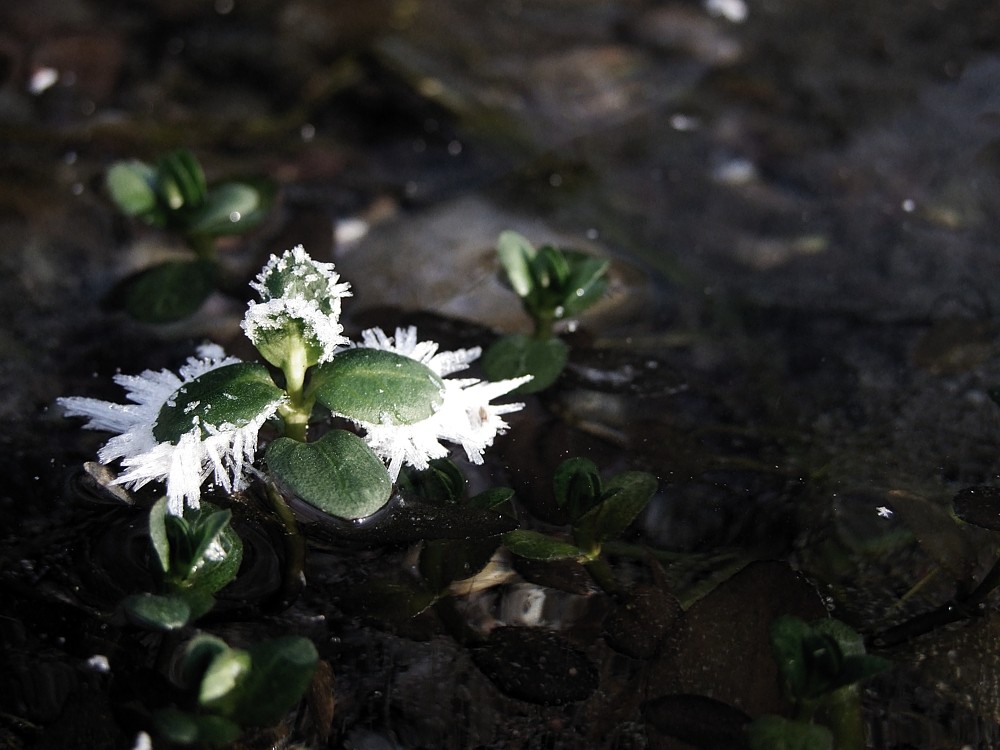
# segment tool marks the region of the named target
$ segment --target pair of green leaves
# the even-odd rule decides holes
[[[195,713],[172,708],[161,710],[154,717],[158,730],[170,741],[180,744],[228,744],[239,738],[244,726],[274,726],[298,703],[310,683],[318,661],[318,653],[310,640],[296,636],[287,636],[256,644],[245,650],[233,648],[214,635],[200,634],[187,644],[180,665],[180,685],[192,693],[198,709]]]
[[[394,424],[411,424],[430,417],[440,402],[443,383],[436,374],[420,362],[387,350],[353,349],[339,353],[334,359],[314,369],[308,395],[332,411],[358,422],[381,424],[387,419]],[[276,479],[300,498],[331,515],[351,520],[371,515],[388,501],[392,488],[385,465],[358,436],[343,430],[333,430],[316,442],[306,443],[283,436],[269,443],[265,462]],[[242,428],[272,409],[285,395],[262,364],[241,362],[214,369],[185,384],[162,408],[152,432],[158,441],[175,443],[190,430]]]
[[[186,237],[215,237],[242,233],[258,225],[265,217],[273,196],[273,188],[257,181],[230,181],[209,185],[200,164],[190,151],[183,149],[163,155],[154,165],[138,160],[121,161],[111,165],[106,176],[106,184],[113,201],[128,216],[138,218],[155,227],[178,231]]]
[[[546,245],[536,249],[526,238],[516,232],[506,231],[499,236],[497,248],[500,261],[511,287],[520,298],[525,309],[536,323],[550,319],[560,319],[577,315],[594,303],[605,293],[607,286],[604,276],[609,266],[609,261],[595,258],[578,251],[561,249]]]
[[[138,160],[121,161],[112,165],[106,175],[106,186],[113,201],[123,213],[153,226],[180,233],[198,256],[191,260],[170,261],[144,270],[125,279],[113,293],[115,303],[119,304],[137,320],[154,324],[170,323],[191,316],[217,286],[218,271],[211,252],[211,242],[216,237],[243,233],[259,225],[270,210],[277,191],[270,182],[256,179],[208,184],[201,166],[191,152],[181,149],[160,157],[154,165]]]
[[[886,670],[891,664],[885,659],[867,654],[861,636],[847,625],[835,619],[826,619],[810,624],[792,616],[779,617],[772,625],[771,634],[772,646],[788,697],[796,701],[814,700],[839,689],[859,682]]]
[[[570,458],[557,468],[553,482],[557,505],[567,513],[572,526],[572,543],[530,530],[518,530],[504,535],[504,543],[513,554],[532,560],[547,561],[565,559],[592,560],[596,558],[604,542],[619,537],[646,506],[655,493],[658,485],[655,476],[645,472],[631,471],[616,475],[606,482],[602,482],[597,466],[590,460],[583,458]]]
[[[526,238],[516,232],[506,231],[499,236],[497,248],[500,262],[510,287],[521,299],[522,305],[533,321],[535,330],[531,336],[516,334],[503,337],[484,353],[482,365],[488,378],[495,381],[531,374],[534,378],[513,393],[534,393],[545,389],[555,381],[565,366],[568,356],[568,346],[554,335],[553,326],[556,321],[578,315],[602,297],[608,288],[605,276],[610,263],[574,250],[561,249],[546,245],[536,249]]]
[[[127,597],[123,604],[125,611],[138,624],[158,630],[172,630],[180,628],[208,612],[214,605],[214,594],[236,577],[242,560],[242,541],[230,526],[231,511],[217,510],[204,502],[198,511],[190,511],[183,517],[169,514],[165,497],[154,504],[149,513],[149,532],[154,553],[164,585],[164,593],[148,592]]]

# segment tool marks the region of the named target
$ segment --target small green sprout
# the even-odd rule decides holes
[[[572,542],[528,529],[518,529],[503,536],[504,545],[514,554],[527,559],[542,561],[573,559],[583,562],[600,585],[607,590],[614,591],[618,589],[601,557],[603,544],[620,536],[643,510],[656,492],[658,481],[649,473],[637,471],[624,472],[602,482],[597,466],[586,458],[571,458],[561,464],[555,472],[554,483],[556,503],[570,517]]]
[[[173,322],[191,316],[219,284],[213,240],[219,237],[244,233],[258,226],[267,217],[277,192],[270,182],[258,179],[208,184],[201,166],[191,152],[182,149],[161,156],[154,165],[138,160],[119,161],[111,166],[106,175],[106,186],[111,199],[124,214],[158,228],[180,234],[195,256],[190,260],[171,261],[151,267],[125,279],[116,291],[120,304],[138,321],[157,324]]]
[[[187,643],[180,663],[179,686],[189,694],[191,709],[167,708],[157,711],[152,718],[159,734],[171,742],[182,745],[219,745],[232,743],[240,737],[245,727],[276,725],[301,699],[309,685],[318,663],[318,653],[310,640],[296,636],[285,636],[253,645],[245,650],[231,647],[218,637],[200,634]]]
[[[809,624],[794,616],[783,616],[772,622],[771,641],[785,693],[794,705],[794,716],[790,718],[767,715],[758,718],[747,727],[750,750],[777,748],[809,750],[862,750],[865,746],[865,736],[860,711],[859,683],[888,669],[892,665],[886,659],[866,654],[862,637],[846,624],[834,619],[825,619]]]
[[[141,625],[158,630],[176,630],[205,615],[214,605],[213,595],[236,577],[242,560],[242,541],[230,526],[231,511],[217,510],[204,503],[198,511],[189,511],[180,516],[168,513],[167,502],[164,497],[152,506],[149,515],[150,537],[164,592],[135,594],[125,599],[122,606],[131,619]]]
[[[536,249],[523,235],[508,230],[499,236],[497,248],[500,261],[510,288],[521,298],[522,305],[533,321],[534,330],[531,335],[515,334],[502,337],[484,354],[483,367],[490,379],[497,380],[530,374],[534,379],[518,388],[517,393],[531,393],[540,391],[554,383],[565,366],[569,348],[556,334],[556,322],[577,316],[600,299],[607,290],[606,273],[610,263],[575,250],[561,249],[546,245]]]

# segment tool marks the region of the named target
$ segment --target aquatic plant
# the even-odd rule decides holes
[[[619,537],[646,506],[656,491],[658,482],[651,473],[628,470],[603,482],[598,467],[589,459],[577,457],[566,460],[555,471],[553,482],[556,504],[569,517],[571,526],[571,541],[529,529],[520,529],[507,533],[503,538],[504,545],[515,555],[535,561],[576,560],[584,564],[598,583],[609,593],[617,592],[618,587],[601,555],[603,544]]]
[[[135,159],[116,162],[107,170],[105,182],[110,197],[121,212],[154,227],[178,234],[193,253],[193,259],[164,262],[143,270],[125,279],[113,293],[114,300],[136,319],[149,323],[168,323],[183,319],[196,312],[211,292],[220,286],[219,269],[213,244],[217,238],[247,232],[259,225],[269,213],[276,191],[272,182],[259,178],[208,183],[201,165],[190,151],[181,149],[160,156],[154,165]]]
[[[134,594],[124,600],[121,605],[132,621],[149,628],[166,631],[178,629],[206,614],[214,605],[214,594],[232,581],[239,571],[243,552],[242,540],[230,527],[231,511],[216,509],[205,502],[198,510],[179,515],[170,514],[164,497],[153,505],[149,513],[149,535],[163,591]]]
[[[218,345],[204,346],[175,374],[167,370],[114,377],[131,403],[121,404],[83,397],[65,397],[58,400],[67,415],[89,418],[86,428],[117,433],[98,453],[103,464],[119,460],[125,470],[116,482],[137,488],[155,480],[166,482],[167,511],[175,517],[199,508],[202,484],[210,477],[228,493],[246,488],[252,474],[259,434],[265,423],[275,423],[282,434],[268,443],[265,454],[266,476],[328,514],[349,519],[368,516],[386,504],[402,465],[425,468],[430,460],[448,453],[443,441],[460,444],[471,462],[482,463],[483,452],[508,425],[502,417],[523,405],[491,403],[529,380],[530,374],[497,382],[449,378],[480,356],[477,348],[442,353],[435,342],[418,340],[416,328],[398,328],[393,337],[376,328],[363,332],[359,344],[348,340],[340,323],[341,299],[350,295],[348,284],[341,282],[332,264],[316,262],[300,246],[270,260],[252,285],[262,300],[250,304],[243,322],[244,331],[264,359],[281,373],[280,386],[265,365],[227,357]],[[312,443],[307,441],[309,422],[318,403],[342,423]]]
[[[181,651],[175,678],[190,708],[165,707],[154,712],[152,718],[160,734],[174,744],[222,745],[236,741],[246,727],[275,725],[283,715],[297,704],[308,687],[318,662],[318,654],[311,640],[297,636],[284,636],[254,644],[246,649],[233,648],[216,636],[200,633],[187,642]]]
[[[805,750],[860,749],[866,746],[858,684],[888,669],[891,663],[885,659],[865,653],[863,638],[846,624],[834,619],[822,619],[810,624],[794,616],[783,616],[772,622],[771,643],[786,695],[794,706],[793,718],[770,715],[760,716],[748,725],[747,732],[751,750],[781,747]]]
[[[553,384],[564,368],[568,357],[568,345],[557,336],[556,323],[580,314],[602,297],[608,287],[605,277],[610,262],[577,251],[544,245],[536,249],[528,239],[515,232],[505,231],[498,237],[497,252],[509,286],[520,297],[523,308],[533,320],[533,334],[513,334],[501,337],[484,355],[483,368],[489,378],[497,380],[531,374],[532,379],[519,387],[516,393],[529,393],[541,391]]]

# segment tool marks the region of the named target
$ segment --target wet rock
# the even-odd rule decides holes
[[[354,247],[335,255],[338,270],[345,279],[350,279],[354,296],[344,312],[347,317],[373,307],[393,306],[408,310],[429,310],[446,316],[473,321],[505,332],[530,330],[530,323],[514,294],[501,283],[495,247],[497,238],[504,229],[520,232],[536,246],[548,243],[605,256],[610,253],[589,240],[556,231],[540,219],[510,212],[480,197],[468,196],[449,202],[421,214],[403,215],[375,229]],[[612,261],[609,294],[581,317],[583,324],[598,327],[643,315],[650,298],[652,284],[623,262]]]
[[[646,703],[642,710],[648,722],[662,733],[680,740],[703,750],[737,750],[747,747],[745,728],[751,718],[740,710],[718,700],[697,695],[676,694],[663,696]]]
[[[769,713],[782,714],[789,708],[781,690],[779,677],[770,642],[770,624],[781,614],[794,614],[808,621],[825,616],[826,610],[814,589],[785,564],[774,562],[758,562],[750,565],[711,592],[686,612],[679,626],[671,634],[663,654],[654,664],[650,678],[651,699],[673,694],[690,694],[704,696],[738,708],[751,716]]]
[[[740,59],[742,51],[740,43],[725,31],[719,22],[692,6],[673,3],[653,8],[644,12],[628,23],[627,28],[639,41],[663,52],[692,57],[711,66],[731,65]]]
[[[557,634],[533,628],[503,627],[493,630],[485,644],[474,649],[472,655],[477,666],[505,693],[515,698],[533,703],[556,705],[582,700],[588,697],[597,687],[597,670],[585,655],[571,647]]]
[[[1000,488],[992,486],[977,486],[963,489],[957,493],[953,499],[952,504],[955,515],[965,522],[984,528],[1000,532]]]
[[[604,623],[605,636],[611,646],[622,653],[637,658],[646,659],[655,655],[667,633],[682,618],[682,609],[677,599],[661,587],[647,584],[636,584],[621,596]]]

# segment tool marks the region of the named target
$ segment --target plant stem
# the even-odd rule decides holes
[[[280,492],[270,481],[265,480],[264,485],[268,501],[284,529],[284,537],[286,557],[282,589],[282,604],[293,601],[297,596],[304,583],[305,539],[301,533],[293,513],[285,501]]]
[[[305,374],[308,367],[305,350],[302,346],[292,351],[287,359],[283,364],[282,369],[285,379],[285,386],[288,397],[288,402],[279,407],[279,413],[284,422],[286,436],[305,443],[309,420],[314,403],[314,398],[305,398],[304,391]]]
[[[554,311],[548,311],[544,312],[538,312],[534,317],[535,329],[534,334],[534,338],[540,340],[547,340],[554,337],[554,327],[555,315]]]
[[[616,579],[615,579],[610,567],[599,554],[585,561],[584,566],[592,577],[605,592],[609,594],[616,594],[621,592],[622,588]]]
[[[214,241],[208,236],[197,234],[187,235],[186,238],[189,244],[194,251],[199,260],[214,262],[216,258]]]

